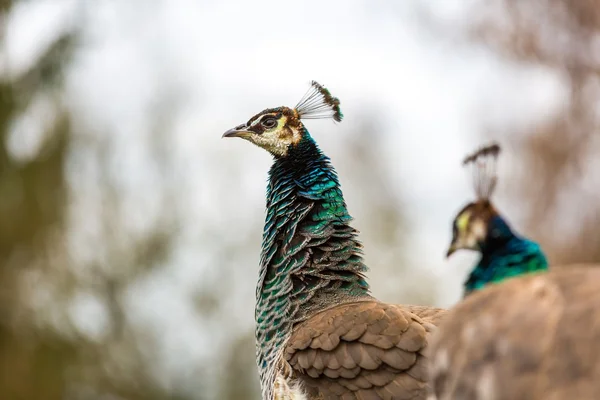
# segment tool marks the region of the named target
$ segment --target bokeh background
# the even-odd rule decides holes
[[[308,127],[339,172],[349,209],[362,233],[374,293],[383,300],[449,306],[459,300],[462,283],[476,255],[463,253],[444,260],[453,215],[473,196],[469,174],[459,165],[464,155],[494,138],[503,145],[496,202],[517,230],[542,243],[554,263],[600,261],[600,138],[598,131],[600,112],[600,0],[483,0],[323,1],[93,0],[1,0],[0,5],[0,399],[21,400],[259,399],[253,340],[253,305],[264,210],[264,191],[270,156],[242,140],[221,140],[221,134],[266,107],[295,104],[315,78],[341,99],[345,121],[309,121]]]

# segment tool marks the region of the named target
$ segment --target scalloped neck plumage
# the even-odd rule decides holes
[[[302,138],[297,144],[290,147],[287,157],[276,157],[269,173],[269,182],[267,192],[267,216],[263,238],[263,257],[261,261],[264,275],[268,274],[268,262],[266,265],[269,250],[273,247],[289,250],[283,240],[277,243],[277,235],[270,234],[269,214],[280,212],[282,215],[275,229],[280,233],[286,230],[286,223],[297,223],[291,219],[297,218],[299,214],[285,214],[303,207],[312,207],[307,213],[307,217],[318,218],[324,224],[328,224],[331,228],[326,236],[329,240],[338,236],[340,241],[351,240],[356,246],[354,256],[348,266],[337,271],[340,275],[354,273],[361,276],[359,286],[368,292],[368,284],[361,274],[367,270],[362,261],[360,251],[362,247],[357,237],[357,232],[349,224],[352,219],[347,210],[336,172],[329,159],[321,150],[305,128],[303,128]],[[318,269],[319,263],[313,263],[311,268]],[[306,219],[300,222],[304,227],[307,223]],[[293,233],[298,236],[297,228]]]
[[[510,278],[534,272],[547,270],[548,263],[542,250],[538,244],[514,232],[505,219],[498,215],[494,215],[488,223],[488,234],[485,241],[481,245],[481,257],[471,272],[468,279],[465,283],[465,295],[474,290],[482,288],[491,283],[497,283]]]

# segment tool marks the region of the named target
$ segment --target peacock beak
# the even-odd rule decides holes
[[[246,128],[247,127],[243,124],[242,124],[225,132],[222,136],[223,138],[228,137],[245,137],[250,135],[253,133],[244,128]]]
[[[450,257],[454,252],[458,249],[455,243],[452,243],[448,249],[446,254],[446,258]]]

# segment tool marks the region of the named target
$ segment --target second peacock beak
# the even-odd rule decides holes
[[[450,257],[457,249],[456,245],[453,242],[448,249],[446,254],[446,258]]]

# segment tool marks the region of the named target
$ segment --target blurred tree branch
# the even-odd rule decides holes
[[[600,150],[597,135],[599,122],[597,107],[600,96],[600,65],[597,39],[600,27],[600,0],[571,1],[567,0],[494,0],[483,4],[473,10],[474,24],[470,34],[473,40],[483,42],[505,57],[521,63],[538,63],[558,71],[565,76],[570,89],[566,107],[548,123],[544,124],[525,136],[519,160],[525,173],[516,176],[524,207],[528,210],[530,231],[539,238],[547,249],[553,262],[600,262],[600,207],[597,190],[589,191],[581,190],[586,181],[597,179],[597,172],[591,164]],[[562,231],[566,221],[569,226],[579,227],[574,234]]]

